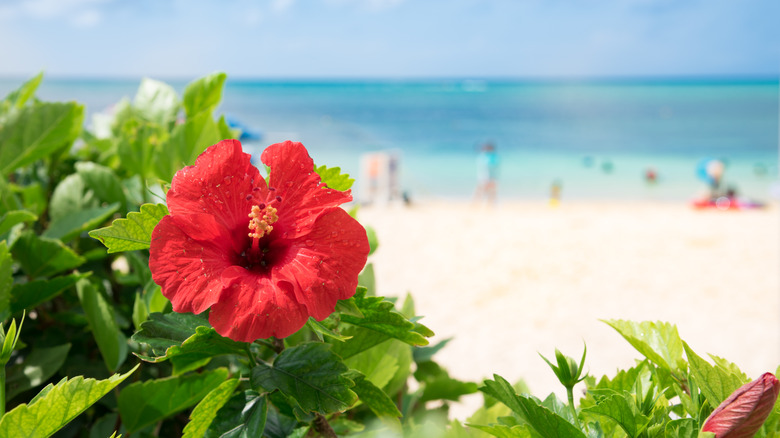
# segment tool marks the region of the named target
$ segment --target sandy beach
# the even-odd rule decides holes
[[[614,375],[617,367],[629,367],[641,356],[620,335],[599,319],[660,320],[676,324],[682,338],[702,357],[707,353],[730,359],[752,378],[780,366],[780,208],[775,204],[761,211],[696,211],[684,203],[570,201],[553,208],[544,202],[500,202],[496,207],[478,206],[468,202],[425,202],[411,206],[363,207],[358,219],[375,228],[381,246],[370,259],[375,265],[378,295],[402,296],[411,291],[423,323],[436,332],[432,344],[450,337],[454,338],[435,358],[457,378],[479,382],[495,373],[513,382],[523,378],[535,396],[544,397],[552,391],[563,394],[559,384],[538,353],[553,359],[555,348],[579,360],[584,341],[588,346],[587,368],[594,376]],[[453,407],[452,416],[463,420],[482,403],[478,394]]]

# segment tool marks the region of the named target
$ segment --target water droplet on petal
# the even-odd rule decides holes
[[[314,245],[314,240],[310,239],[306,240],[306,245],[310,247]]]

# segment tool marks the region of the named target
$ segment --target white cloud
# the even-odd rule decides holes
[[[294,4],[296,0],[274,0],[271,4],[271,10],[278,13],[285,12],[289,10]]]
[[[64,20],[78,27],[94,26],[101,21],[102,16],[97,8],[114,0],[29,0],[13,2],[0,7],[0,21],[5,21],[13,19]]]

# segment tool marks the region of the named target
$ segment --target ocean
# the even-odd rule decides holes
[[[476,184],[476,156],[482,142],[494,142],[500,157],[498,199],[546,199],[555,180],[561,185],[561,200],[578,199],[687,201],[707,191],[707,184],[696,176],[697,164],[711,157],[725,161],[724,186],[735,188],[739,194],[761,201],[770,199],[770,188],[778,179],[779,88],[777,79],[685,79],[560,81],[466,80],[366,80],[322,81],[228,80],[218,111],[262,134],[262,140],[245,143],[246,149],[256,155],[267,145],[289,139],[305,143],[316,163],[339,167],[354,176],[360,176],[360,154],[390,149],[399,155],[400,187],[412,201],[435,198],[470,199]],[[37,97],[44,100],[76,100],[87,105],[88,119],[124,97],[133,98],[139,80],[99,80],[44,78]],[[0,79],[0,96],[18,86],[23,80]],[[655,183],[648,183],[644,176],[651,167],[657,175]],[[187,81],[169,81],[181,93]]]

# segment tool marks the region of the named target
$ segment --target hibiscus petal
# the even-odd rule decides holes
[[[223,272],[222,281],[226,286],[218,304],[212,305],[208,320],[220,335],[239,341],[248,342],[273,336],[283,338],[293,334],[303,326],[308,318],[306,308],[295,300],[291,285],[284,282],[274,284],[268,276],[258,275],[236,265]]]
[[[224,229],[210,215],[200,215],[194,219],[166,215],[158,224],[153,231],[151,239],[149,264],[154,282],[161,286],[162,292],[172,303],[174,312],[184,312],[201,313],[218,300],[223,288],[220,278],[221,273],[232,264],[231,254],[235,254],[231,247],[231,240]],[[193,227],[193,223],[200,225]]]
[[[332,208],[321,214],[316,220],[310,233],[290,242],[290,250],[285,260],[279,263],[279,269],[273,273],[275,279],[293,284],[296,300],[306,306],[309,315],[318,320],[326,319],[334,310],[337,300],[346,299],[354,295],[357,285],[357,277],[366,263],[369,247],[367,236],[364,228],[342,208]]]
[[[261,191],[266,189],[265,181],[250,161],[250,155],[243,153],[240,142],[236,140],[224,140],[206,149],[197,159],[195,164],[184,168],[177,172],[173,178],[171,187],[167,195],[168,208],[172,215],[201,214],[212,214],[225,229],[229,230],[234,239],[240,239],[243,234],[247,234],[247,228],[249,221],[248,215],[256,201],[246,196],[254,194],[253,189],[257,186]]]
[[[268,186],[276,188],[276,194],[282,198],[279,210],[280,221],[278,225],[280,231],[287,232],[290,238],[300,236],[307,233],[319,213],[328,208],[335,207],[352,200],[351,191],[340,191],[328,188],[323,185],[319,176],[314,170],[314,163],[304,146],[298,142],[287,141],[269,146],[262,154],[261,160],[270,167]]]

